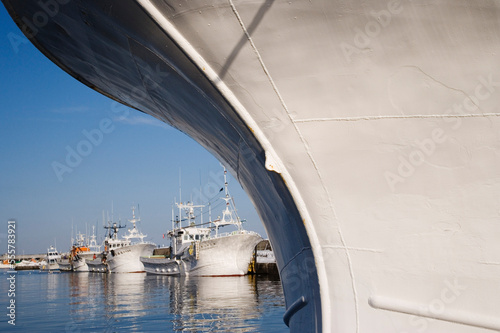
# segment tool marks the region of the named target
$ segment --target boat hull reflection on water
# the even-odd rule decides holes
[[[272,299],[282,292],[279,280],[270,280],[252,275],[225,277],[196,277],[190,276],[182,277],[151,275],[147,278],[168,286],[170,312],[176,315],[176,319],[173,323],[173,331],[198,331],[209,332],[225,331],[244,332],[275,331],[276,327],[259,328],[256,323],[263,321],[265,322],[266,310],[260,309],[258,305],[267,302],[261,298]],[[268,312],[278,312],[283,310],[283,304],[281,300],[276,299],[276,302],[272,308],[267,309]],[[282,324],[278,326],[283,332],[286,327]]]

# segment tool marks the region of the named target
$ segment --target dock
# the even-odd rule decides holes
[[[261,274],[270,275],[274,276],[279,277],[279,273],[272,248],[269,240],[263,240],[259,243],[258,243],[255,249],[255,255],[254,274]]]

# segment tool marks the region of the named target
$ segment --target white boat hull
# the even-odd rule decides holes
[[[48,264],[42,265],[40,266],[40,270],[58,270],[59,268],[59,264],[57,263],[50,263],[52,264]]]
[[[88,266],[86,263],[86,259],[82,258],[76,260],[72,260],[71,266],[72,264],[72,270],[76,272],[88,272]]]
[[[180,260],[176,260],[165,258],[141,258],[147,273],[165,275],[213,276],[241,276],[247,274],[249,266],[255,247],[262,239],[259,235],[252,233],[248,233],[238,234],[237,233],[201,241],[197,246],[195,242],[190,249],[186,249]]]
[[[144,266],[145,272],[150,274],[163,275],[181,275],[186,273],[181,273],[181,264],[180,260],[170,259],[171,258],[148,257],[142,257],[141,260]]]
[[[185,257],[182,261],[185,268],[183,270],[192,276],[235,276],[247,274],[249,266],[255,247],[262,239],[259,235],[251,233],[249,234],[235,234],[207,240],[199,243],[199,254],[197,259],[195,247],[193,255]]]
[[[147,243],[138,243],[140,244],[135,244],[118,248],[110,251],[110,254],[108,254],[107,259],[108,271],[112,273],[123,273],[140,272],[144,272],[144,266],[140,260],[141,257],[146,256],[150,256],[155,248],[155,245]]]
[[[58,262],[59,270],[67,272],[72,271],[71,263],[67,260],[62,260]]]
[[[97,2],[61,5],[59,13],[37,30],[36,34],[26,28],[26,22],[42,11],[36,3],[4,0],[11,14],[35,44],[54,62],[92,88],[181,129],[226,163],[250,196],[267,228],[281,276],[287,308],[284,319],[293,332],[315,331],[336,332],[438,332],[475,333],[499,330],[500,268],[499,215],[500,171],[500,67],[497,60],[500,53],[500,1],[415,0],[411,1],[212,1],[209,6],[197,1],[163,1]]]
[[[93,260],[87,261],[88,271],[91,272],[106,273],[108,269],[107,266],[107,264],[102,262],[102,258],[99,257]]]

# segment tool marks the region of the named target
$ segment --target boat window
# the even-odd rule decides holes
[[[198,240],[200,239],[199,235],[195,235],[195,239]]]

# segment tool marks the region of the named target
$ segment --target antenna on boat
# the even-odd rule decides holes
[[[181,185],[182,187],[181,182],[181,168],[179,168],[179,201],[182,202],[182,189]]]
[[[172,213],[171,221],[172,225],[172,229],[170,230],[174,230],[174,222],[175,224],[174,217],[174,207],[172,204],[171,208],[172,210],[171,215]]]
[[[220,222],[216,224],[216,234],[219,224],[223,225],[232,224],[237,226],[239,232],[242,230],[241,221],[237,213],[235,205],[234,200],[229,194],[227,176],[227,170],[224,165],[221,164],[224,170],[224,182],[225,196],[222,198],[226,203],[222,218]],[[233,211],[234,213],[235,221],[233,218]]]
[[[212,227],[212,223],[211,210],[211,202],[208,203],[209,209],[209,215],[210,227]]]
[[[201,170],[199,170],[199,183],[200,189],[199,187],[200,195],[200,199],[201,203],[203,203],[202,196],[202,188],[201,183],[202,185],[201,176]],[[203,209],[201,209],[200,216],[201,220],[201,224],[203,224]]]
[[[139,222],[140,222],[140,217],[136,218],[135,211],[136,207],[134,206],[131,207],[132,211],[132,218],[133,219],[127,220],[133,224],[133,228],[131,229],[137,229],[136,227],[136,223]]]

